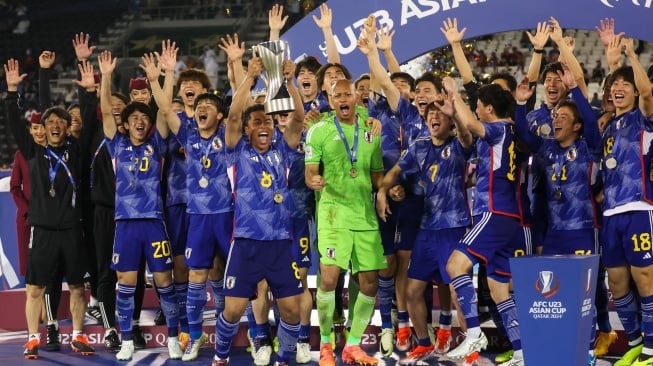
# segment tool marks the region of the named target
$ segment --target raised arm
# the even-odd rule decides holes
[[[103,130],[106,137],[110,139],[113,139],[116,133],[117,129],[112,112],[111,99],[111,78],[117,62],[117,58],[112,58],[110,51],[104,51],[98,55],[98,62],[102,79],[101,78],[100,101],[103,123]]]
[[[469,149],[473,143],[473,136],[464,124],[459,118],[456,118],[454,103],[464,103],[464,102],[456,89],[456,84],[454,79],[450,77],[445,77],[443,80],[443,86],[447,94],[447,99],[446,97],[442,106],[437,103],[435,103],[436,108],[446,115],[453,119],[457,131],[456,135],[461,144],[465,149]]]
[[[94,67],[89,61],[85,61],[78,64],[80,79],[78,80],[73,80],[73,83],[78,86],[79,90],[82,90],[82,93],[94,93],[95,91]],[[83,121],[78,141],[80,146],[80,151],[88,151],[90,145],[94,134],[97,129],[97,116],[94,120],[82,119]],[[80,107],[80,112],[83,113],[87,111]],[[80,95],[80,100],[82,99]]]
[[[76,33],[72,41],[73,46],[78,64],[90,60],[93,53],[97,46],[89,46],[89,42],[90,38],[89,34],[81,32],[77,34]],[[81,95],[83,92],[80,87],[77,92]]]
[[[634,75],[635,84],[639,93],[639,107],[643,115],[647,118],[651,117],[653,114],[653,85],[650,81],[644,68],[639,61],[638,56],[635,52],[634,41],[631,37],[622,39],[622,44],[624,47],[626,56],[630,62]]]
[[[515,127],[517,134],[532,152],[537,152],[539,149],[543,141],[541,137],[531,131],[526,117],[527,115],[527,109],[526,104],[528,100],[534,92],[535,86],[531,86],[527,77],[524,77],[519,83],[515,92],[516,105],[515,114]]]
[[[242,64],[242,60],[245,50],[245,42],[239,43],[238,34],[234,34],[233,37],[229,34],[225,37],[221,37],[218,47],[225,52],[228,58],[228,69],[230,85],[233,92],[243,83],[245,73]]]
[[[337,49],[331,26],[332,24],[332,13],[330,8],[324,3],[320,5],[320,18],[314,15],[312,17],[318,27],[322,30],[326,44],[327,54],[327,62],[332,63],[340,63],[340,55]]]
[[[19,149],[25,158],[29,159],[30,143],[30,136],[28,132],[20,121],[18,105],[18,87],[28,75],[25,73],[20,75],[19,61],[14,59],[9,59],[4,66],[5,76],[8,94],[5,101],[6,115],[7,122],[17,144]]]
[[[157,129],[159,123],[165,123],[172,133],[177,135],[181,124],[179,117],[172,109],[172,98],[174,82],[174,67],[176,63],[176,58],[178,50],[175,43],[168,40],[162,42],[162,53],[157,55],[159,61],[159,65],[165,72],[164,85],[162,89],[158,80],[158,75],[146,73],[151,86],[154,99],[159,109],[159,113],[157,116]]]
[[[554,17],[550,17],[550,24],[552,28],[550,35],[551,39],[556,43],[560,52],[560,56],[568,66],[569,70],[572,72],[578,86],[585,97],[587,97],[587,86],[585,82],[583,70],[563,36],[562,29],[558,21]]]
[[[451,46],[454,57],[455,63],[464,84],[466,84],[474,80],[472,69],[464,53],[462,45],[462,40],[467,28],[463,28],[462,30],[458,30],[458,25],[457,18],[448,18],[443,23],[443,27],[439,28]]]
[[[293,100],[293,103],[295,107],[294,111],[290,113],[287,129],[284,132],[284,138],[289,147],[294,148],[299,144],[301,134],[303,130],[304,114],[303,104],[299,93],[295,85],[294,77],[295,71],[295,64],[290,60],[285,60],[283,67],[283,73],[285,78],[288,91]]]
[[[624,31],[616,35],[614,31],[615,27],[615,20],[612,18],[605,18],[600,20],[600,29],[597,25],[595,28],[600,38],[602,44],[605,50],[607,60],[610,74],[612,72],[621,66],[621,48],[617,51],[609,46],[616,40],[618,44],[619,39],[625,35]]]
[[[392,50],[392,40],[396,30],[389,31],[389,27],[385,26],[378,31],[378,37],[377,48],[383,52],[390,74],[397,72],[401,72],[400,66]]]
[[[52,102],[50,86],[50,69],[55,61],[55,52],[51,51],[43,51],[39,57],[39,110],[42,111],[52,106]]]
[[[527,73],[528,80],[536,83],[539,77],[539,73],[542,62],[542,60],[544,49],[549,37],[549,28],[546,22],[538,22],[535,35],[534,35],[527,31],[528,38],[533,46],[533,51],[531,61]]]
[[[144,70],[149,81],[153,94],[155,89],[160,90],[158,78],[160,74],[161,70],[160,66],[155,62],[155,57],[159,56],[158,53],[146,53],[141,58],[142,63],[138,66],[143,70]],[[158,113],[155,117],[156,128],[161,137],[165,139],[168,137],[170,130],[167,123],[166,118],[159,118],[163,116],[163,112]],[[164,91],[160,91],[164,98],[171,99],[166,96]]]
[[[455,113],[454,119],[457,120],[456,125],[461,127],[475,135],[481,137],[485,137],[485,129],[480,121],[477,120],[474,114],[469,107],[464,101],[460,95],[455,88],[452,90],[453,96],[453,105]]]
[[[392,214],[390,207],[387,200],[388,190],[395,185],[398,180],[399,176],[402,174],[402,170],[399,164],[395,164],[383,177],[379,185],[378,190],[376,197],[376,208],[378,216],[385,222],[386,222],[388,215]]]
[[[225,140],[227,147],[233,149],[241,138],[243,133],[242,128],[242,113],[247,108],[248,102],[250,99],[250,90],[255,80],[261,73],[263,69],[262,59],[253,56],[248,63],[248,71],[242,84],[238,87],[233,96],[231,107],[227,118],[226,127],[226,133]]]
[[[274,4],[272,8],[269,10],[268,19],[270,30],[270,35],[269,40],[272,41],[279,40],[280,36],[280,31],[285,25],[289,17],[289,15],[283,16],[283,6],[278,4]]]

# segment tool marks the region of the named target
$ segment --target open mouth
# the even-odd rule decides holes
[[[187,98],[185,99],[192,100],[195,96],[195,91],[191,90],[186,90],[188,91],[185,91],[184,96]]]
[[[548,94],[550,98],[554,99],[558,98],[559,94],[558,90],[554,88],[551,88],[547,90],[547,94]]]
[[[429,104],[426,101],[422,100],[418,101],[417,100],[417,104],[420,109],[426,108],[425,107]]]
[[[349,115],[350,113],[350,109],[349,105],[345,104],[341,104],[338,108],[340,112],[344,115]]]
[[[614,95],[613,102],[622,101],[625,97],[623,93],[615,93]]]
[[[259,143],[265,145],[263,144],[267,144],[269,140],[269,133],[264,131],[265,132],[259,132],[257,136],[258,138]]]
[[[199,114],[198,117],[198,122],[202,123],[206,123],[208,119],[208,115],[206,114]]]
[[[307,81],[303,81],[301,84],[301,87],[305,90],[306,90],[310,89],[311,85],[311,83]]]

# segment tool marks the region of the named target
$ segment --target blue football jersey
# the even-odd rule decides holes
[[[114,161],[116,185],[115,214],[116,220],[127,219],[142,219],[146,218],[163,219],[163,206],[161,190],[162,169],[167,143],[157,132],[140,146],[134,146],[128,136],[116,133],[113,139],[107,139],[108,148]]]
[[[645,118],[638,107],[619,116],[615,116],[608,124],[603,134],[603,145],[601,169],[604,186],[604,210],[611,209],[632,202],[643,201],[653,204],[653,152],[651,148],[651,142],[653,138],[653,117]]]
[[[499,121],[491,123],[483,123],[485,131],[485,137],[477,139],[476,150],[478,161],[476,170],[477,178],[474,204],[472,215],[477,215],[488,212],[519,218],[519,211],[517,203],[516,181],[519,173],[518,168],[516,140],[512,124],[504,121]]]
[[[322,92],[318,92],[316,98],[312,100],[303,103],[304,112],[306,113],[312,109],[317,109],[320,113],[329,112],[330,110],[330,106],[328,101],[326,97]]]
[[[167,169],[165,176],[166,176],[166,197],[165,202],[166,206],[170,206],[187,203],[186,176],[186,158],[184,148],[176,138],[168,138],[167,141],[168,145],[167,149],[168,153],[166,157]]]
[[[437,146],[432,143],[431,138],[423,137],[413,142],[398,163],[404,172],[416,175],[425,192],[425,210],[421,223],[421,229],[435,230],[470,226],[470,217],[465,190],[466,162],[470,155],[472,149],[464,149],[457,138],[451,136],[443,145]]]
[[[526,117],[528,122],[528,126],[529,130],[542,138],[547,139],[553,139],[554,137],[552,110],[548,108],[546,104],[543,103],[539,108],[532,111],[528,113]]]
[[[186,151],[187,161],[187,170],[185,174],[186,184],[188,188],[188,193],[187,213],[192,214],[213,214],[233,211],[233,201],[230,182],[227,173],[224,138],[225,132],[224,125],[221,125],[211,137],[203,138],[199,135],[199,131],[186,124],[182,124],[178,133],[177,138]]]
[[[292,151],[284,139],[278,139],[266,153],[260,154],[242,138],[233,150],[227,149],[228,172],[234,194],[234,223],[234,238],[244,238],[258,240],[278,240],[291,239],[291,213],[294,208],[294,202],[288,188],[287,174],[289,167],[289,155]]]

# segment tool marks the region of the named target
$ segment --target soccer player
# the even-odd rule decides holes
[[[513,243],[515,236],[520,234],[519,212],[516,189],[517,167],[515,148],[516,142],[511,119],[514,113],[514,98],[510,93],[494,83],[479,88],[476,112],[480,121],[475,118],[468,106],[463,103],[454,103],[456,113],[470,132],[477,137],[476,152],[479,159],[477,169],[476,198],[472,212],[474,225],[454,250],[448,261],[446,268],[458,298],[459,304],[467,325],[467,333],[464,341],[446,355],[453,359],[462,359],[485,348],[488,342],[480,328],[476,306],[476,297],[471,275],[472,266],[479,262],[487,266],[488,282],[491,293],[506,326],[508,335],[514,351],[513,359],[501,365],[523,365],[523,359],[515,305],[510,293],[510,271],[508,259],[514,255]]]
[[[107,141],[108,148],[115,162],[116,182],[116,198],[115,207],[116,231],[114,248],[112,258],[112,267],[117,271],[118,283],[117,308],[122,340],[121,350],[116,355],[117,360],[124,361],[131,360],[134,352],[134,344],[131,338],[131,320],[134,309],[134,294],[138,270],[143,256],[152,272],[168,326],[168,351],[171,359],[181,359],[183,354],[178,341],[178,303],[172,280],[172,264],[171,250],[163,221],[163,208],[160,185],[161,181],[163,157],[168,130],[163,121],[158,123],[156,131],[151,135],[154,117],[150,108],[145,103],[132,102],[121,112],[121,119],[127,131],[127,136],[116,133],[116,124],[103,123],[103,128]],[[115,68],[116,61],[107,50],[99,55],[98,60],[102,77],[101,100],[103,120],[110,121],[112,116],[110,112],[110,90],[111,76]]]
[[[5,102],[10,129],[21,152],[28,161],[30,169],[31,197],[28,214],[29,223],[32,227],[32,243],[29,255],[26,279],[27,287],[27,297],[25,307],[26,319],[28,326],[28,341],[25,345],[24,358],[37,358],[40,339],[38,327],[42,299],[45,288],[50,282],[61,262],[65,263],[64,272],[68,282],[70,293],[70,310],[73,317],[73,334],[71,344],[72,349],[86,355],[95,353],[83,331],[83,323],[85,307],[83,277],[86,270],[84,264],[81,225],[81,210],[78,204],[79,197],[76,182],[80,182],[81,168],[81,153],[88,142],[85,135],[80,139],[68,138],[66,132],[71,120],[70,114],[60,107],[52,107],[45,111],[41,119],[45,129],[47,145],[43,146],[36,143],[19,121],[18,116],[18,87],[28,74],[20,74],[18,60],[10,59],[4,67],[8,93]]]
[[[653,97],[651,83],[635,52],[632,39],[620,39],[610,46],[625,50],[626,57],[632,66],[619,68],[612,73],[613,82],[609,91],[617,113],[608,123],[603,133],[601,172],[604,184],[603,225],[601,229],[602,261],[608,272],[609,284],[620,319],[628,336],[628,350],[615,365],[649,365],[653,359],[653,336],[650,331],[653,326],[653,290],[650,279],[653,274],[653,258],[649,255],[653,230],[650,219],[653,214],[653,198],[651,194],[653,183],[652,167],[653,155],[649,147],[653,130]],[[631,277],[637,286],[639,297],[635,297],[630,288]],[[639,317],[639,309],[641,309],[641,327]]]
[[[393,186],[401,173],[415,173],[426,194],[424,201],[426,207],[417,238],[412,251],[408,273],[408,285],[406,291],[408,310],[419,342],[399,363],[411,365],[434,357],[435,353],[446,353],[449,348],[450,336],[439,336],[451,329],[451,295],[440,300],[441,311],[448,314],[449,321],[442,321],[435,346],[430,340],[427,328],[427,311],[423,296],[424,290],[429,281],[436,280],[440,283],[439,287],[449,288],[450,280],[446,271],[446,263],[452,251],[463,236],[471,222],[465,190],[466,162],[472,151],[472,136],[459,121],[453,118],[453,108],[455,83],[452,78],[446,78],[450,99],[445,100],[443,106],[433,103],[426,106],[426,123],[431,136],[417,139],[399,161],[384,177],[383,184],[377,195],[377,211],[382,219],[386,219],[390,210],[387,201],[388,189]],[[453,133],[455,120],[457,131]],[[457,104],[463,99],[456,99]]]
[[[347,268],[351,259],[352,272],[359,275],[360,292],[353,309],[352,326],[342,356],[344,363],[377,364],[379,360],[366,354],[359,346],[362,334],[374,309],[378,280],[377,271],[386,267],[376,216],[372,200],[372,190],[380,185],[383,169],[379,137],[373,136],[369,129],[358,117],[354,111],[356,100],[353,82],[345,79],[336,80],[331,88],[330,103],[335,112],[333,123],[323,121],[311,127],[307,135],[306,160],[306,183],[309,188],[321,192],[317,210],[318,246],[320,253],[320,265],[321,279],[316,298],[320,323],[320,366],[335,366],[335,358],[330,339],[330,335],[335,305],[335,289],[340,271]],[[321,164],[325,169],[320,173]]]
[[[179,117],[185,112],[175,113],[172,108],[171,94],[172,90],[162,90],[155,78],[151,82],[154,97],[162,115],[178,143],[187,156],[185,170],[182,175],[186,178],[185,187],[189,188],[187,212],[189,223],[187,245],[185,252],[185,259],[190,269],[190,279],[186,304],[189,319],[190,341],[181,360],[192,361],[198,357],[199,348],[208,341],[207,335],[202,333],[203,311],[206,300],[206,282],[209,277],[210,269],[214,267],[214,259],[217,255],[221,264],[227,259],[232,234],[233,212],[233,203],[224,152],[224,128],[221,124],[222,118],[222,101],[213,94],[206,93],[196,96],[194,114],[197,125],[193,125]]]
[[[231,247],[225,271],[225,306],[216,323],[216,355],[213,360],[213,366],[228,365],[231,341],[238,331],[239,321],[251,296],[255,293],[258,284],[263,278],[267,281],[278,304],[281,316],[277,334],[280,343],[276,365],[287,365],[294,350],[300,328],[298,307],[299,297],[304,291],[297,264],[292,257],[292,249],[290,212],[293,208],[293,199],[289,192],[286,175],[289,167],[288,155],[297,147],[302,129],[303,109],[296,108],[282,138],[273,144],[274,128],[272,118],[265,115],[263,105],[256,104],[245,108],[252,83],[260,74],[263,68],[261,58],[250,58],[246,79],[236,90],[227,121],[225,138],[231,183],[234,196],[234,240]],[[299,94],[293,83],[294,65],[290,60],[283,64],[283,74],[287,81],[288,90],[297,107],[302,103]],[[250,266],[255,261],[257,266]],[[243,139],[243,131],[247,137]]]

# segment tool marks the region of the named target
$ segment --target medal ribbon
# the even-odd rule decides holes
[[[102,148],[102,147],[106,145],[106,138],[104,138],[99,145],[95,151],[91,162],[90,165],[90,187],[93,188],[94,182],[94,164],[99,153]]]
[[[338,119],[334,117],[334,123],[341,139],[343,143],[352,167],[353,168],[356,161],[357,151],[358,147],[358,143],[359,127],[358,120],[357,118],[354,124],[355,126],[353,141],[353,145],[350,150],[349,144],[343,131]]]
[[[72,201],[72,207],[75,207],[76,199],[76,191],[74,178],[69,168],[65,162],[57,155],[51,150],[49,146],[46,146],[46,153],[48,154],[49,166],[49,176],[51,187],[52,189],[54,186],[54,181],[58,170],[60,165],[64,167],[66,173],[73,188]],[[57,162],[53,168],[50,157],[54,158]]]

